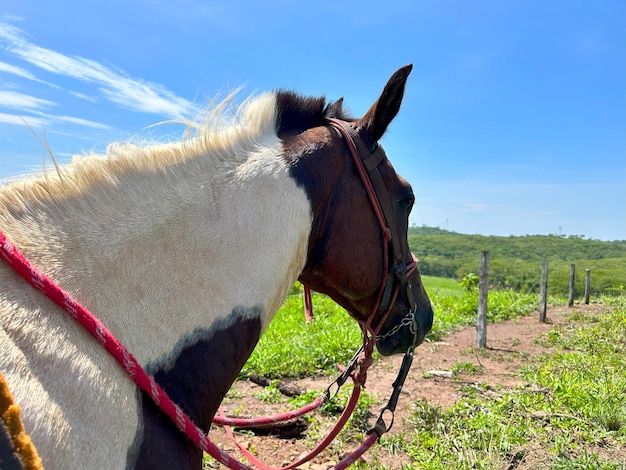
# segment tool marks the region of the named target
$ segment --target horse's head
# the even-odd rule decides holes
[[[379,98],[361,119],[347,118],[341,108],[341,100],[323,109],[323,122],[316,126],[301,117],[306,114],[293,109],[321,106],[317,100],[301,100],[294,106],[295,97],[289,93],[278,99],[281,112],[279,130],[295,177],[305,188],[312,204],[313,224],[309,239],[307,263],[299,279],[313,290],[327,294],[346,309],[376,341],[377,348],[384,355],[402,352],[421,342],[432,326],[433,310],[407,242],[408,220],[414,199],[411,185],[396,173],[378,142],[399,110],[406,81],[412,67],[406,66],[397,71],[390,79]]]

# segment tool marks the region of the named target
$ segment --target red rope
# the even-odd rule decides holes
[[[324,402],[324,396],[319,396],[316,400],[296,410],[289,412],[270,416],[266,416],[254,418],[233,418],[227,417],[221,414],[215,416],[213,422],[218,425],[224,426],[243,427],[253,427],[284,422],[304,415],[320,407]]]
[[[354,451],[348,456],[334,466],[334,470],[342,470],[354,463],[368,450],[376,443],[380,436],[376,433],[372,432],[366,440]]]
[[[316,447],[300,459],[284,467],[276,467],[268,466],[258,459],[241,444],[235,438],[232,431],[229,426],[224,426],[225,431],[230,438],[237,446],[243,455],[255,466],[261,470],[291,470],[311,460],[326,448],[330,444],[343,428],[352,414],[357,405],[361,391],[361,387],[357,384],[355,384],[350,398],[338,421],[324,439],[318,443]],[[349,464],[340,468],[345,468]]]

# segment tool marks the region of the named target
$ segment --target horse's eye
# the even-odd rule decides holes
[[[411,213],[410,212],[414,204],[414,200],[415,200],[414,196],[412,194],[405,197],[398,201],[398,203],[401,209],[407,213]]]

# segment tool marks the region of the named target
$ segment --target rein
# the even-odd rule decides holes
[[[398,238],[386,222],[393,220],[394,212],[387,192],[377,167],[384,157],[382,149],[378,147],[371,153],[357,132],[346,122],[328,118],[328,123],[339,131],[348,145],[350,152],[373,207],[383,234],[383,249],[384,267],[383,278],[376,302],[367,320],[359,322],[363,335],[363,345],[339,376],[317,400],[299,410],[272,417],[252,419],[231,419],[219,415],[214,417],[214,423],[226,426],[244,426],[280,422],[299,416],[319,407],[337,393],[348,378],[352,378],[354,386],[350,399],[334,428],[309,454],[295,462],[279,469],[285,470],[294,468],[310,460],[329,445],[346,423],[357,405],[361,390],[366,380],[366,372],[372,361],[373,349],[376,341],[393,335],[403,328],[408,327],[413,335],[412,344],[406,352],[389,401],[382,409],[376,423],[361,446],[333,468],[343,469],[355,462],[385,433],[391,429],[398,399],[412,362],[418,336],[417,323],[415,317],[416,305],[408,278],[416,268],[417,260],[414,256],[408,264],[403,261]],[[92,313],[28,261],[18,248],[10,242],[0,229],[0,256],[22,277],[32,286],[39,290],[73,317],[109,352],[136,383],[192,442],[219,462],[234,470],[251,469],[217,447],[208,437],[167,394],[159,385],[153,376],[149,376],[135,358]],[[411,308],[407,315],[398,325],[382,336],[377,335],[391,312],[401,287]],[[259,461],[243,447],[237,444],[244,455],[255,465],[263,470],[275,469]],[[312,308],[310,290],[305,285],[305,304],[308,310]],[[372,325],[374,318],[379,310],[384,312],[377,326]],[[393,263],[389,268],[389,245]],[[232,430],[226,428],[228,434],[232,436]]]

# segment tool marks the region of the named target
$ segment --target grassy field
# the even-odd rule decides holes
[[[302,291],[295,285],[241,373],[242,377],[254,372],[271,378],[300,377],[334,371],[336,363],[346,363],[361,344],[361,335],[357,324],[345,311],[326,296],[313,294],[316,320],[307,326],[304,321]],[[424,276],[424,284],[436,307],[435,322],[427,341],[439,340],[445,333],[475,322],[478,299],[475,291],[467,292],[453,279]],[[526,314],[536,307],[537,297],[531,294],[525,295],[506,290],[490,292],[488,321],[498,321]]]
[[[423,275],[422,279],[429,295],[439,295],[447,297],[459,297],[464,293],[464,289],[460,285],[455,279]]]
[[[423,469],[427,470],[460,469],[499,469],[516,468],[516,463],[523,460],[529,468],[556,470],[582,469],[589,470],[616,470],[625,468],[626,460],[626,302],[623,298],[611,300],[617,307],[605,316],[572,314],[567,325],[552,330],[539,340],[541,344],[556,350],[532,361],[520,373],[530,386],[499,392],[484,384],[484,391],[474,387],[463,390],[463,398],[454,406],[445,410],[431,406],[425,402],[416,402],[410,421],[414,432],[382,439],[382,445],[392,453],[402,451],[411,457],[412,464],[403,466],[402,470]],[[485,390],[491,390],[492,399],[485,399]],[[538,461],[532,466],[533,459]]]
[[[529,385],[511,390],[493,390],[489,384],[464,389],[459,402],[447,409],[441,409],[423,401],[416,401],[409,421],[411,432],[385,437],[370,455],[367,465],[354,468],[445,470],[450,469],[514,469],[519,462],[531,463],[535,454],[542,456],[536,467],[526,466],[520,468],[607,470],[624,469],[626,458],[626,296],[602,299],[614,308],[606,315],[586,316],[576,312],[569,316],[566,326],[556,327],[539,340],[539,344],[550,347],[550,352],[538,359],[530,360],[519,376]],[[314,296],[317,320],[308,326],[304,324],[301,293],[295,287],[241,374],[255,372],[273,378],[298,377],[335,371],[335,363],[346,362],[360,343],[360,333],[354,321],[340,308],[323,296]],[[440,340],[449,332],[475,322],[477,292],[467,291],[450,279],[425,277],[424,281],[436,307],[436,320],[428,341]],[[506,290],[489,292],[489,321],[497,321],[527,314],[537,309],[537,296],[521,294]],[[410,456],[411,463],[399,467],[380,464],[376,456],[399,453]],[[348,432],[349,440],[359,441],[367,427],[358,415]],[[365,418],[370,401],[366,393],[359,413]],[[339,413],[341,405],[331,404],[325,413]],[[563,303],[563,299],[551,299],[551,303]]]

